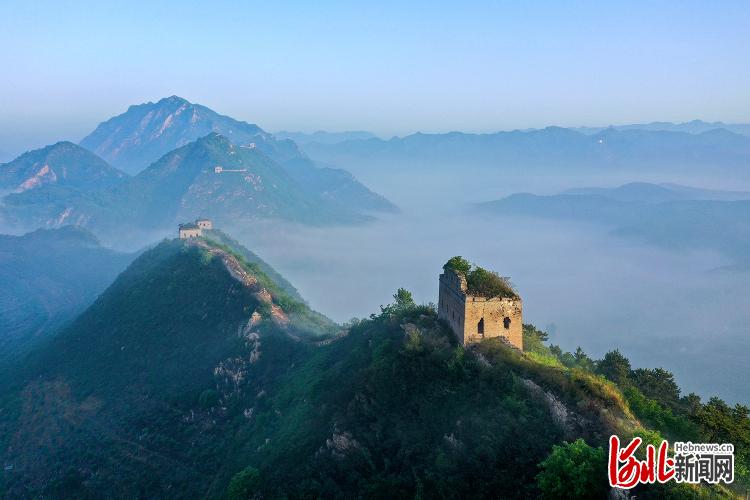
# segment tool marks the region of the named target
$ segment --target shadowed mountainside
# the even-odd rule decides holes
[[[133,259],[135,255],[118,252],[102,247],[92,234],[80,228],[67,226],[56,230],[40,230],[21,236],[0,235],[0,331],[0,359],[18,356],[51,334],[56,328],[77,315],[95,299]]]

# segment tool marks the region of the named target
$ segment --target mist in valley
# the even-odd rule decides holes
[[[663,367],[674,372],[685,393],[696,392],[703,396],[718,395],[732,402],[750,402],[750,393],[744,377],[750,346],[746,333],[750,312],[745,303],[748,295],[747,274],[725,270],[733,262],[714,252],[676,251],[636,243],[613,235],[608,226],[526,217],[499,217],[479,214],[472,209],[472,202],[493,199],[518,191],[554,192],[576,186],[614,185],[624,180],[614,175],[606,178],[533,176],[510,178],[457,168],[454,174],[439,172],[429,176],[405,173],[373,183],[379,176],[358,175],[402,208],[399,214],[379,217],[375,222],[359,226],[313,227],[282,223],[245,224],[224,228],[286,276],[314,308],[340,322],[377,312],[400,286],[411,290],[419,303],[437,302],[438,276],[446,259],[459,254],[482,266],[511,277],[524,299],[524,321],[549,331],[551,342],[571,351],[580,345],[590,356],[601,357],[606,351],[618,348],[638,367]],[[653,181],[675,181],[654,176]]]
[[[500,216],[478,212],[473,205],[520,192],[551,194],[582,186],[615,186],[632,181],[677,183],[703,188],[747,190],[750,184],[713,177],[664,175],[658,172],[637,175],[622,171],[571,170],[555,173],[513,168],[486,169],[468,165],[438,166],[429,171],[405,166],[383,169],[355,164],[347,166],[362,183],[396,203],[400,213],[374,215],[372,222],[357,225],[315,226],[267,220],[220,227],[279,271],[315,309],[342,323],[354,317],[366,317],[391,301],[397,287],[408,288],[419,303],[437,302],[438,276],[446,260],[457,254],[511,278],[524,299],[524,320],[550,332],[550,341],[571,352],[579,346],[596,359],[610,349],[620,349],[636,367],[663,367],[674,372],[685,393],[696,392],[703,396],[718,395],[732,402],[750,402],[750,389],[744,378],[750,347],[746,326],[750,323],[750,310],[747,306],[749,268],[717,252],[667,249],[616,236],[611,226],[525,216]],[[123,251],[136,252],[176,235],[176,226],[96,232],[101,245]],[[22,234],[25,229],[2,227],[5,234]]]

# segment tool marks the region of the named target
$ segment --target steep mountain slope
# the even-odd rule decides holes
[[[539,466],[557,442],[579,438],[600,447],[613,431],[625,439],[637,434],[656,441],[660,436],[654,428],[671,437],[673,427],[646,427],[630,405],[639,400],[651,419],[662,404],[641,398],[637,391],[626,398],[616,384],[584,367],[563,365],[542,342],[542,333],[527,325],[524,334],[529,353],[521,353],[493,339],[471,349],[461,348],[430,306],[416,306],[404,291],[372,318],[355,322],[342,336],[335,325],[288,296],[256,266],[243,261],[238,250],[198,239],[190,241],[167,241],[140,256],[91,307],[55,339],[29,357],[19,369],[6,372],[0,398],[0,451],[5,468],[0,478],[0,492],[12,497],[141,497],[156,498],[341,497],[534,497],[540,494]],[[580,464],[588,475],[571,479],[591,486],[594,495],[606,493],[605,465],[603,460]],[[560,353],[560,360],[591,361],[583,354]],[[657,486],[637,492],[643,495],[664,493],[664,487]],[[687,423],[679,435],[698,436]]]
[[[22,392],[3,392],[1,446],[5,464],[13,463],[13,474],[3,476],[9,494],[20,496],[36,491],[55,497],[67,495],[145,496],[191,496],[189,492],[207,491],[231,444],[221,433],[247,420],[240,406],[246,397],[262,399],[266,373],[282,375],[312,344],[310,339],[336,332],[336,326],[286,294],[254,264],[248,264],[231,251],[202,240],[188,242],[170,240],[141,255],[84,314],[11,373]]]
[[[260,150],[275,160],[280,161],[301,156],[293,141],[276,139],[256,125],[232,119],[201,105],[192,103],[175,95],[158,101],[130,106],[126,112],[102,123],[79,143],[84,147],[96,153],[114,165],[132,174],[137,173],[166,153],[214,132],[227,136],[238,145],[255,143]]]
[[[74,189],[93,189],[111,186],[121,182],[127,177],[124,173],[112,167],[99,157],[85,149],[70,142],[59,142],[53,145],[25,153],[9,163],[0,164],[0,189],[8,189],[18,191],[24,191],[51,185],[61,186]]]
[[[395,212],[399,209],[384,197],[372,191],[358,181],[346,170],[321,166],[305,158],[287,160],[282,167],[306,190],[332,203],[339,205],[344,209],[366,212]]]
[[[334,199],[327,199],[317,192],[317,186],[310,182],[299,182],[287,171],[258,150],[235,145],[222,135],[212,134],[167,154],[136,177],[129,191],[127,202],[132,204],[135,198],[142,209],[143,223],[170,223],[206,215],[221,222],[261,217],[276,218],[306,222],[341,222],[363,220],[353,209]],[[317,170],[310,177],[316,178]],[[223,169],[217,174],[216,167]]]
[[[40,230],[21,236],[0,235],[0,322],[0,360],[19,355],[48,335],[60,324],[73,318],[92,302],[100,292],[104,290],[135,256],[121,253],[102,247],[90,233],[80,228],[67,226],[56,230]]]

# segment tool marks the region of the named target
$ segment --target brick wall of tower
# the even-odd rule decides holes
[[[440,277],[438,308],[438,317],[446,321],[462,344],[470,344],[484,339],[502,336],[518,349],[523,349],[522,330],[522,302],[520,298],[491,298],[477,297],[467,294],[466,282],[464,277],[451,271],[445,271]],[[480,321],[482,321],[482,334],[480,330]]]
[[[480,297],[467,296],[465,306],[463,339],[465,344],[482,341],[484,338],[505,337],[512,345],[523,350],[522,329],[522,303],[520,299],[500,298],[487,299]],[[479,332],[479,323],[483,319],[483,337]]]
[[[461,290],[465,290],[465,279],[450,271],[445,271],[440,277],[438,307],[438,318],[443,319],[448,323],[460,342],[464,344],[464,339],[463,335],[465,320],[465,293]]]

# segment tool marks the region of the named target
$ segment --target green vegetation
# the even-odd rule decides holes
[[[652,443],[664,438],[734,443],[737,448],[737,489],[747,485],[748,421],[747,407],[731,407],[714,398],[704,405],[696,396],[681,397],[672,375],[663,370],[633,369],[622,353],[610,353],[597,362],[580,350],[570,354],[548,344],[547,333],[524,324],[525,354],[493,338],[469,349],[458,345],[451,331],[439,321],[433,305],[416,305],[409,291],[399,288],[390,304],[368,318],[351,321],[346,334],[324,343],[309,326],[283,325],[267,315],[249,327],[251,314],[263,306],[254,292],[229,275],[222,261],[196,246],[169,240],[140,256],[91,307],[55,339],[28,358],[21,369],[7,373],[0,397],[0,462],[14,465],[13,473],[0,476],[0,489],[7,497],[270,498],[446,498],[569,497],[605,492],[602,458],[610,434],[617,433],[624,441],[637,435]],[[293,316],[311,321],[316,316],[243,256],[240,248],[224,247]],[[643,498],[725,495],[729,490],[718,487],[684,488],[670,484],[641,487],[633,493]]]
[[[229,500],[247,500],[257,497],[258,490],[261,483],[260,471],[252,467],[248,467],[234,475],[226,492]]]
[[[619,385],[622,386],[626,384],[629,378],[631,370],[631,366],[629,360],[622,355],[618,349],[605,354],[604,358],[597,363],[597,372]]]
[[[544,498],[556,499],[561,498],[596,499],[605,498],[608,489],[607,474],[607,459],[603,447],[593,448],[580,438],[572,443],[565,442],[561,445],[554,445],[552,453],[539,465],[542,470],[537,477],[537,482],[541,493]]]
[[[493,271],[489,271],[476,265],[472,266],[468,261],[460,256],[455,256],[448,260],[444,266],[444,270],[452,270],[466,278],[468,292],[473,295],[489,298],[499,297],[508,298],[517,298],[518,294],[514,289],[508,277],[504,277]]]
[[[444,270],[449,270],[449,269],[461,274],[466,275],[470,272],[471,268],[471,263],[467,260],[460,256],[455,256],[450,258],[443,267]]]
[[[303,361],[313,344],[304,340],[319,332],[308,325],[317,315],[298,302],[287,327],[282,329],[267,315],[253,329],[261,339],[257,345],[241,331],[254,311],[263,307],[252,291],[230,276],[219,258],[208,258],[202,249],[174,240],[166,241],[139,257],[84,314],[5,377],[6,384],[0,394],[0,448],[4,452],[0,462],[14,464],[19,472],[3,477],[12,498],[28,487],[42,496],[61,497],[112,496],[187,497],[196,491],[206,491],[218,473],[222,479],[221,488],[223,492],[232,471],[220,472],[219,462],[233,447],[235,432],[247,423],[248,400],[273,388],[295,362]],[[248,265],[260,282],[273,285],[263,273]],[[321,316],[317,326],[336,327],[331,321]],[[41,478],[25,487],[28,478]],[[96,471],[95,477],[79,470]],[[143,482],[144,473],[153,478]],[[78,471],[71,477],[65,470]]]
[[[643,436],[646,442],[660,440],[720,443],[733,443],[735,448],[735,491],[742,491],[750,485],[750,410],[747,406],[739,404],[732,407],[720,399],[714,397],[704,404],[696,393],[682,396],[672,373],[663,369],[632,369],[629,360],[617,350],[608,352],[600,361],[592,361],[579,347],[575,354],[563,352],[559,347],[544,345],[548,335],[530,325],[524,325],[524,343],[529,355],[542,359],[555,358],[563,369],[581,373],[587,378],[601,381],[611,386],[623,406],[647,428],[636,429],[635,434]],[[671,485],[652,487],[664,494],[665,487],[671,491],[702,497],[705,493]],[[710,494],[726,496],[727,492],[719,488]]]
[[[455,343],[452,333],[440,324],[432,307],[414,305],[409,293],[402,289],[394,295],[395,302],[367,320],[357,321],[345,338],[323,349],[316,350],[308,362],[284,382],[284,388],[271,402],[282,416],[276,418],[278,434],[263,434],[248,444],[248,462],[259,468],[264,479],[262,490],[264,497],[353,497],[358,495],[393,498],[412,497],[472,497],[534,496],[537,463],[545,457],[552,445],[562,438],[561,432],[553,423],[543,402],[529,398],[525,388],[506,367],[487,367]],[[266,435],[272,440],[268,450],[255,451]]]
[[[508,277],[499,276],[496,272],[487,270],[477,266],[466,276],[469,294],[477,295],[488,298],[498,297],[511,298],[517,298],[517,294],[511,284]]]

